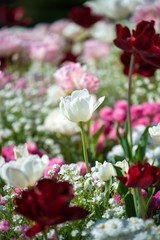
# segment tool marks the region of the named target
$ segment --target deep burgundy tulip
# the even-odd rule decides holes
[[[102,19],[102,16],[93,14],[91,8],[87,6],[81,6],[79,7],[75,7],[70,10],[69,15],[70,19],[79,25],[86,28],[89,28],[98,21]]]
[[[152,166],[148,163],[142,164],[139,160],[137,164],[137,165],[132,164],[127,174],[126,173],[126,177],[121,177],[117,176],[117,180],[118,179],[124,184],[128,187],[137,188],[145,188],[153,186],[153,185],[159,181],[160,181],[160,169],[154,166]]]
[[[86,217],[89,213],[88,211],[80,207],[69,207],[70,202],[74,197],[73,186],[67,182],[57,182],[56,180],[48,179],[43,179],[38,181],[37,185],[27,190],[23,191],[21,197],[17,197],[15,200],[16,205],[16,211],[32,221],[37,223],[26,231],[26,236],[31,237],[40,232],[46,230],[49,226],[61,223],[68,221],[78,220]]]
[[[132,53],[135,52],[141,54],[143,54],[143,52],[150,51],[150,50],[152,46],[153,40],[156,34],[155,32],[154,25],[154,21],[149,22],[147,21],[142,21],[136,26],[136,30],[132,30],[132,35],[129,30],[128,27],[124,27],[120,24],[117,24],[116,27],[116,31],[117,37],[114,41],[114,44],[126,52]]]
[[[154,75],[154,74],[157,69],[157,67],[155,67],[152,65],[148,63],[141,58],[139,54],[136,54],[134,63],[133,72],[132,74],[136,74],[137,73],[141,75],[146,77],[150,77]],[[129,68],[131,56],[131,53],[123,52],[125,53],[122,53],[121,57],[121,61],[124,65],[124,73],[125,75],[129,75]]]

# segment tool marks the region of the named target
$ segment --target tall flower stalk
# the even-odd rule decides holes
[[[129,71],[129,75],[128,90],[128,102],[127,117],[128,125],[129,133],[130,145],[132,151],[132,129],[131,114],[131,110],[130,112],[131,104],[131,95],[132,79],[133,69],[134,67],[135,53],[132,53],[130,62]]]
[[[88,158],[87,150],[86,145],[86,141],[85,137],[84,126],[83,122],[81,122],[79,123],[81,130],[82,143],[83,149],[84,159],[85,161],[87,173],[89,173],[90,172]]]

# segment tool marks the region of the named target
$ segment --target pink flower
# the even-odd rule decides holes
[[[155,27],[158,31],[160,28],[160,14],[159,16],[160,8],[160,2],[158,1],[153,2],[149,1],[147,2],[146,2],[140,5],[136,8],[132,18],[133,21],[137,23],[143,20],[148,21],[154,20],[155,22]]]
[[[150,124],[151,122],[149,118],[147,117],[143,117],[139,119],[133,124],[134,126],[134,127],[138,125],[145,125],[146,126]]]
[[[115,198],[118,205],[119,203],[122,207],[123,203],[121,197],[118,193],[115,193]]]
[[[139,118],[142,117],[142,111],[143,109],[141,105],[132,105],[131,108],[131,120],[134,121]]]
[[[104,149],[104,144],[106,137],[104,133],[102,133],[98,141],[98,143],[96,149],[98,151],[100,151]]]
[[[85,68],[83,67],[78,63],[70,62],[57,70],[54,74],[55,82],[65,91],[73,91],[75,88],[75,83],[74,85],[75,78],[77,82],[80,81],[81,78],[85,71]]]
[[[156,114],[157,110],[157,105],[156,107],[155,103],[150,103],[146,102],[142,104],[142,112],[143,116],[154,116],[152,115]]]
[[[101,120],[99,118],[91,127],[91,134],[93,135],[101,128],[102,124]]]
[[[61,19],[56,21],[50,25],[49,30],[51,32],[56,33],[60,35],[63,35],[63,33],[65,29],[70,23],[71,21],[67,19]]]
[[[110,138],[114,140],[117,140],[116,132],[116,128],[114,126],[109,133]],[[119,132],[122,137],[123,134],[123,130],[120,126],[119,128]]]
[[[58,165],[57,164],[61,166],[67,163],[62,159],[58,158],[54,158],[50,160],[47,168],[44,174],[44,176],[50,176],[50,174],[48,172],[51,170],[53,170],[54,165]],[[54,175],[56,175],[59,171],[60,170],[57,166],[56,170],[54,167]]]
[[[10,230],[9,222],[5,220],[2,220],[0,223],[0,233],[2,231],[6,231]]]
[[[98,90],[98,89],[100,86],[99,82],[100,80],[96,77],[93,75],[89,73],[85,73],[85,75],[84,73],[78,82],[76,78],[74,79],[75,85],[76,88],[79,89],[84,89],[84,88],[88,89],[89,92],[93,92],[97,90]]]
[[[110,48],[110,46],[106,43],[104,43],[94,39],[90,39],[84,42],[84,50],[82,55],[82,59],[87,62],[87,61],[98,60],[105,57],[109,54]]]
[[[6,163],[7,162],[11,160],[15,160],[15,158],[13,150],[14,146],[11,146],[7,147],[3,147],[2,150],[2,155],[5,159]]]
[[[80,174],[80,175],[84,175],[88,172],[86,170],[86,166],[85,162],[79,161],[81,162],[77,162],[77,165],[81,167]],[[91,171],[91,166],[89,163],[89,168]]]
[[[119,100],[118,102],[117,100],[114,106],[116,110],[117,108],[120,109],[118,108],[125,110],[126,111],[127,110],[127,106],[128,106],[127,100]]]
[[[92,92],[93,91],[97,90],[99,87],[99,79],[97,78],[93,75],[85,72],[85,67],[80,65],[79,63],[70,62],[68,63],[59,69],[54,73],[55,82],[65,91],[72,91],[76,88],[79,89],[83,89],[85,88]]]
[[[126,111],[120,108],[118,109],[119,108],[115,109],[113,113],[113,117],[118,123],[122,121],[125,121],[127,117],[127,115]]]
[[[58,35],[54,34],[44,38],[42,41],[37,42],[33,42],[31,45],[30,52],[30,56],[31,58],[41,62],[46,62],[59,63],[62,58],[63,58],[62,51],[62,50],[64,46],[64,42],[63,38]]]
[[[108,121],[113,123],[113,119],[112,115],[113,113],[113,109],[109,107],[105,107],[101,109],[99,113],[101,117],[104,122]]]
[[[155,124],[158,124],[160,121],[160,113],[156,114],[153,118],[152,122]]]

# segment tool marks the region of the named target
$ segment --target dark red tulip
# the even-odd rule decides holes
[[[32,19],[24,16],[25,15],[25,11],[24,7],[20,6],[14,7],[9,7],[4,4],[0,4],[0,26],[6,26],[4,25],[11,26],[17,25],[24,26],[28,25],[32,23]]]
[[[117,180],[118,179],[124,184],[128,187],[137,188],[144,188],[151,187],[160,180],[160,169],[154,166],[152,166],[148,163],[142,164],[139,160],[137,164],[137,165],[132,164],[127,174],[126,173],[126,177],[121,177],[117,176]]]
[[[136,74],[137,73],[141,75],[146,77],[150,77],[154,75],[154,74],[157,69],[157,68],[150,64],[146,62],[141,58],[139,54],[136,54],[134,63],[133,72],[132,74]],[[122,53],[121,57],[121,61],[124,65],[124,73],[125,75],[129,75],[129,68],[131,56],[131,53],[123,52],[125,53]]]
[[[79,7],[75,7],[70,10],[69,15],[70,19],[79,25],[86,28],[89,28],[98,21],[102,19],[102,16],[93,14],[91,8],[87,6],[81,6]]]
[[[27,190],[23,191],[21,197],[17,197],[15,200],[16,205],[16,211],[32,221],[37,223],[26,231],[26,236],[31,237],[40,232],[46,230],[49,226],[54,225],[68,221],[78,220],[86,217],[89,213],[88,211],[80,207],[75,207],[77,206],[71,207],[69,206],[72,199],[74,198],[73,187],[70,183],[66,182],[57,182],[56,180],[48,179],[43,179],[38,181],[37,185]]]
[[[154,21],[149,22],[147,21],[142,21],[136,26],[136,30],[132,30],[132,34],[131,34],[129,29],[126,27],[121,26],[121,24],[117,24],[116,27],[116,31],[117,37],[114,41],[114,44],[126,52],[130,52],[130,53],[134,52],[138,52],[140,54],[147,51],[151,51],[150,50],[152,46],[152,43],[155,36],[156,35],[154,27]]]

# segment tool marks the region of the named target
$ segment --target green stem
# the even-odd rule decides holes
[[[86,166],[87,173],[90,173],[88,159],[87,151],[86,146],[85,136],[83,123],[81,121],[80,124],[79,123],[81,130],[82,144],[83,148],[84,158]]]
[[[54,226],[55,234],[57,240],[59,240],[58,231],[56,226]]]
[[[128,107],[127,111],[128,127],[129,131],[130,145],[132,151],[132,130],[131,115],[130,109],[131,105],[131,92],[132,80],[132,76],[134,64],[135,57],[135,53],[132,53],[130,62],[129,71],[129,76],[128,91]]]
[[[49,240],[48,239],[46,231],[43,232],[44,238],[45,240]]]
[[[136,217],[138,213],[137,207],[137,203],[136,190],[137,189],[133,188],[133,199],[136,213]]]
[[[137,216],[144,219],[142,220],[145,220],[145,212],[144,208],[143,199],[141,191],[141,189],[139,188],[136,189],[137,195],[137,199],[138,207],[138,211]]]

